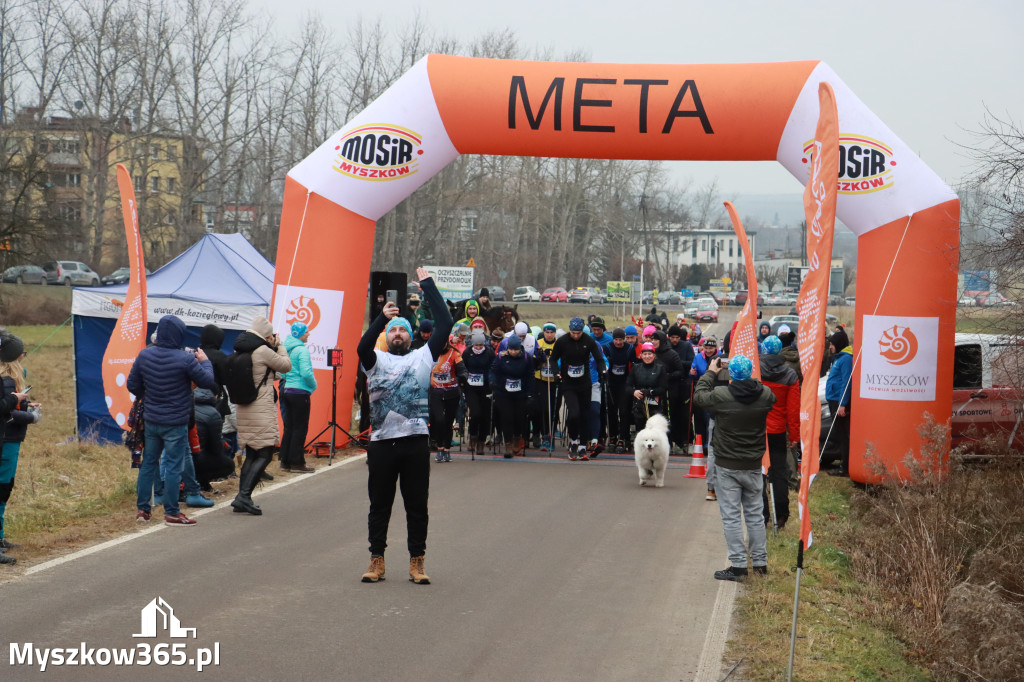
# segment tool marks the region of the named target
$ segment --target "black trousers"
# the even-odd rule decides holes
[[[582,443],[588,440],[587,425],[589,414],[592,388],[590,384],[578,386],[562,382],[562,389],[567,410],[566,429],[571,440],[578,440]]]
[[[629,426],[628,420],[623,430],[623,403],[631,404],[631,397],[626,395],[626,380],[609,379],[606,391],[608,399],[607,411],[608,419],[608,433],[611,440],[619,439],[624,441],[628,444],[629,436],[628,432]],[[625,430],[625,436],[621,435]]]
[[[771,484],[773,496],[774,508],[777,522],[780,527],[787,523],[789,516],[789,501],[788,497],[789,471],[787,452],[788,446],[788,437],[786,432],[780,433],[768,433],[767,436],[770,464],[766,480]],[[770,523],[768,500],[769,485],[765,485],[763,495],[765,503],[764,508],[765,519],[766,523]]]
[[[472,438],[476,438],[482,441],[486,439],[490,433],[491,411],[491,399],[487,397],[488,387],[482,386],[470,386],[465,389],[465,397],[469,420],[468,434]]]
[[[689,382],[683,382],[682,390],[677,394],[671,395],[669,399],[670,417],[670,433],[672,442],[681,447],[685,448],[691,441],[691,422],[692,416],[690,412],[690,387]]]
[[[301,465],[305,463],[304,452],[305,440],[308,432],[311,398],[310,394],[281,393],[281,400],[285,407],[283,414],[284,427],[281,440],[281,445],[279,458],[283,465]]]
[[[397,485],[401,491],[406,513],[408,538],[407,542],[410,556],[421,556],[425,554],[428,520],[428,501],[430,462],[428,436],[411,436],[410,437],[373,441],[367,447],[368,487],[370,506],[368,518],[369,548],[371,554],[382,555],[387,547],[387,536]]]
[[[455,391],[442,393],[431,390],[428,395],[429,421],[429,432],[436,448],[445,449],[450,447],[453,434],[453,425],[460,401],[460,394]]]
[[[840,465],[844,470],[848,470],[849,460],[850,418],[850,406],[846,407],[847,413],[847,417],[838,417],[839,402],[829,400],[828,402],[830,413],[833,417],[833,424],[829,440],[833,442],[830,444],[830,448],[840,453]]]
[[[515,444],[515,438],[521,436],[525,437],[526,433],[528,405],[528,396],[521,392],[517,394],[500,393],[496,392],[495,397],[495,410],[499,417],[499,421],[503,439],[506,444]]]

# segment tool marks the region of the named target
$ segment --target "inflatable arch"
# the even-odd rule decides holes
[[[818,113],[818,82],[829,81],[837,95],[840,129],[840,181],[837,217],[859,236],[851,444],[851,476],[861,482],[878,480],[865,455],[871,446],[888,466],[900,469],[906,454],[921,447],[917,428],[926,411],[942,422],[951,416],[960,208],[956,195],[820,61],[753,64],[685,65],[640,65],[511,61],[429,55],[417,63],[377,100],[290,171],[286,181],[275,276],[273,322],[281,333],[292,320],[304,319],[311,328],[310,348],[321,387],[330,385],[325,349],[340,345],[344,353],[338,397],[341,424],[346,424],[357,368],[355,349],[363,323],[376,221],[462,153],[656,160],[778,160],[804,185],[808,176],[806,144],[813,139]],[[311,429],[326,423],[330,409],[329,390],[314,393]]]

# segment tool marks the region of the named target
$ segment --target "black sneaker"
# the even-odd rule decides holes
[[[17,563],[16,557],[12,557],[2,553],[0,553],[0,565],[13,565]]]
[[[4,538],[0,538],[0,551],[3,551],[18,548],[19,546],[18,544],[10,542]]]
[[[831,469],[827,472],[829,476],[839,477],[849,477],[849,473],[847,469],[842,467]]]
[[[753,566],[753,571],[754,575],[763,576],[767,576],[768,572],[767,566]]]
[[[747,568],[743,567],[744,568],[730,566],[726,569],[717,571],[713,574],[716,580],[741,581],[745,580],[748,574]]]

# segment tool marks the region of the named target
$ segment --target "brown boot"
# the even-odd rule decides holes
[[[421,555],[416,557],[410,557],[410,569],[409,567],[410,576],[409,580],[417,584],[430,584],[430,580],[424,571],[424,556]]]
[[[372,556],[370,566],[362,576],[362,582],[367,583],[373,583],[384,580],[385,572],[385,561],[383,555],[378,556]],[[422,556],[420,565],[422,566]]]

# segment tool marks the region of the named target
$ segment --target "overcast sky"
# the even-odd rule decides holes
[[[513,29],[526,51],[550,51],[558,60],[571,53],[585,54],[589,61],[676,64],[760,62],[817,59],[827,62],[864,103],[951,186],[970,172],[971,164],[957,144],[970,144],[984,117],[986,107],[1001,118],[1024,119],[1024,38],[1024,1],[1012,0],[973,3],[945,0],[860,0],[856,2],[792,2],[647,0],[603,1],[516,0],[500,3],[451,0],[381,0],[365,3],[312,0],[254,0],[252,5],[271,14],[282,32],[296,29],[307,12],[318,12],[340,37],[357,17],[406,25],[417,12],[432,30],[467,43],[492,30]],[[800,183],[776,162],[671,162],[677,176],[702,182],[717,177],[722,194],[801,192]]]

